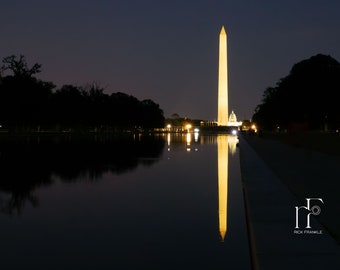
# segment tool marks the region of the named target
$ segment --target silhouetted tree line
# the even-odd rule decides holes
[[[262,103],[258,105],[253,116],[253,120],[262,128],[267,129],[283,129],[328,130],[326,129],[335,130],[340,128],[340,102],[338,97],[340,92],[340,64],[330,56],[319,54],[295,64],[292,68],[289,75],[279,80],[275,87],[269,87],[264,91]]]
[[[149,99],[141,101],[134,97],[120,92],[111,94],[105,94],[104,89],[97,85],[93,84],[87,87],[80,87],[72,85],[64,85],[59,89],[51,82],[46,82],[38,79],[33,76],[41,71],[41,64],[34,64],[30,69],[28,66],[24,56],[18,57],[14,55],[3,58],[0,76],[0,125],[4,128],[16,131],[29,131],[52,130],[58,131],[75,129],[82,130],[109,130],[134,129],[149,129],[164,126],[164,118],[163,113],[158,104]],[[3,76],[5,71],[11,71],[11,75]]]
[[[150,166],[157,162],[162,154],[165,143],[163,138],[150,136],[142,136],[136,141],[132,135],[120,136],[89,135],[87,136],[51,136],[52,137],[44,136],[40,138],[36,136],[8,136],[0,140],[0,169],[1,173],[0,182],[0,212],[9,214],[20,213],[26,203],[29,202],[34,206],[38,206],[39,200],[34,194],[35,189],[44,186],[48,186],[53,184],[56,176],[64,182],[89,181],[96,182],[103,178],[103,173],[122,174],[135,169],[141,165],[146,166]]]

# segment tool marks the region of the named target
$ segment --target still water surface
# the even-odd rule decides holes
[[[92,140],[76,141],[69,139],[42,140],[37,138],[18,141],[0,141],[0,167],[1,171],[0,190],[0,269],[7,269],[250,269],[248,241],[241,184],[237,137],[225,135],[217,136],[200,136],[196,134],[167,134],[154,137],[140,137],[117,139],[97,138]]]

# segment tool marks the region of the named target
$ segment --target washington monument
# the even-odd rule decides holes
[[[227,34],[223,25],[219,37],[219,57],[218,80],[218,121],[217,121],[219,126],[228,126],[228,115],[229,117],[228,110],[228,77],[227,54]]]

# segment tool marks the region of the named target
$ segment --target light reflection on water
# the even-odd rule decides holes
[[[249,269],[250,262],[239,168],[239,161],[236,137],[224,136],[201,136],[197,134],[166,134],[152,140],[138,137],[133,141],[127,141],[100,146],[90,144],[88,151],[93,157],[83,158],[84,152],[76,154],[83,146],[68,153],[65,146],[62,153],[54,152],[60,158],[54,159],[45,151],[39,150],[38,156],[44,155],[60,165],[46,163],[28,166],[9,155],[24,171],[20,173],[9,170],[4,174],[7,180],[0,179],[0,204],[2,212],[0,216],[0,227],[3,233],[0,250],[2,267],[11,266],[15,269],[29,268],[40,269],[193,269],[197,268],[216,269],[227,267],[231,269]],[[10,168],[6,149],[1,148],[2,155],[0,160]],[[44,161],[33,154],[34,163]],[[80,159],[86,166],[78,163],[75,158]],[[14,215],[15,209],[20,209],[19,215]],[[15,177],[23,177],[20,181],[15,182]],[[28,158],[31,152],[22,154]],[[25,186],[25,170],[28,182]],[[105,157],[98,157],[102,151]],[[58,151],[52,147],[48,151]],[[13,211],[9,211],[10,206],[14,207]],[[221,234],[225,241],[221,243]]]

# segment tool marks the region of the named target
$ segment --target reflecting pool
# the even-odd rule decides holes
[[[249,250],[239,163],[238,141],[236,136],[202,136],[196,134],[168,134],[153,136],[130,136],[122,138],[112,138],[94,137],[90,139],[54,138],[23,138],[15,140],[0,138],[0,226],[1,230],[0,269],[250,269]]]

